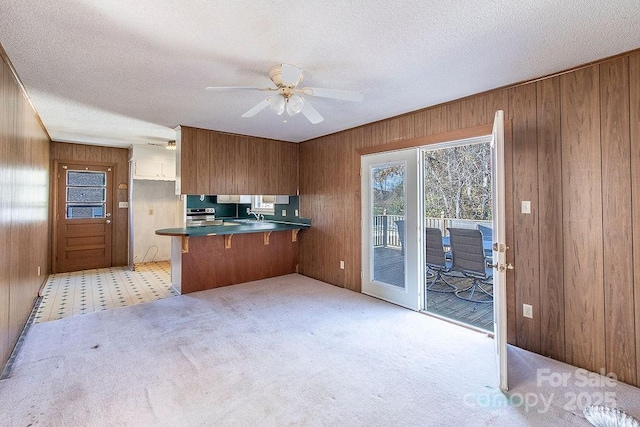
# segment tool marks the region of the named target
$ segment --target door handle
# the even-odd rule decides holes
[[[106,220],[106,224],[110,224],[111,222],[111,220]]]
[[[110,217],[111,215],[111,213],[106,213],[105,215],[106,217]]]
[[[505,264],[501,264],[497,263],[493,264],[489,261],[486,262],[486,267],[490,268],[495,269],[501,272],[508,270],[513,270],[514,266],[510,263]]]

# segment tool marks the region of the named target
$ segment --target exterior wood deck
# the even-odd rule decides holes
[[[453,292],[439,292],[427,290],[425,294],[425,311],[434,314],[481,329],[491,332],[493,331],[493,304],[467,301],[457,297]],[[374,249],[374,280],[401,287],[404,287],[404,273],[405,259],[399,248],[387,247],[379,247]],[[453,273],[446,279],[457,287],[463,289],[471,285],[471,280],[457,273]],[[421,284],[424,288],[427,283]]]

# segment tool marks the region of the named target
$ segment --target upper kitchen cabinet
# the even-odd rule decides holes
[[[144,145],[133,145],[131,151],[131,165],[134,179],[155,180],[160,180],[173,181],[176,177],[176,151],[167,150],[163,147]]]
[[[298,144],[253,137],[226,134],[209,130],[181,126],[177,128],[177,167],[176,190],[177,194],[275,194],[298,195]]]

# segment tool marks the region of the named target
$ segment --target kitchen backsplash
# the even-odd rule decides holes
[[[200,200],[201,195],[187,195],[187,208],[206,208],[211,207],[215,208],[215,214],[216,218],[247,218],[251,216],[246,212],[247,208],[251,208],[251,204],[239,204],[217,203],[217,196],[213,195],[208,195],[204,196],[204,200]],[[308,223],[309,219],[300,218],[295,215],[295,211],[299,209],[299,196],[289,196],[289,204],[275,204],[275,215],[265,215],[265,219],[280,221],[299,222]],[[286,211],[286,215],[282,215],[282,210]]]

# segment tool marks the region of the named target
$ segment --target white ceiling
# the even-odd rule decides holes
[[[636,0],[509,0],[399,0],[394,2],[363,0],[334,1],[248,0],[108,0],[1,0],[0,5],[0,40],[53,140],[125,147],[131,144],[162,143],[175,138],[173,128],[183,125],[298,142],[517,82],[535,78],[640,47],[640,1]],[[290,63],[305,69],[304,86],[362,91],[366,96],[362,103],[315,98],[310,101],[326,120],[313,126],[300,114],[293,117],[278,116],[267,108],[252,118],[239,117],[267,96],[264,92],[237,91],[205,92],[205,86],[269,86],[268,69],[278,63]]]

